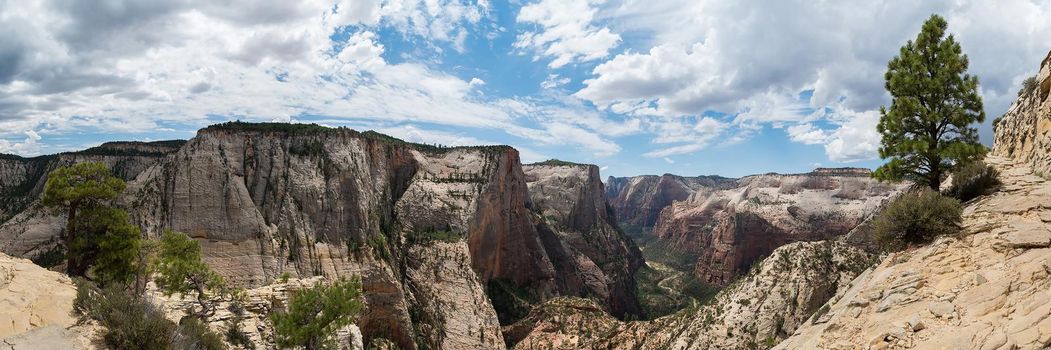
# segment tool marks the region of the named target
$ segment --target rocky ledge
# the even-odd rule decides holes
[[[804,326],[777,348],[784,349],[817,348],[831,349],[886,348],[991,349],[1041,349],[1051,345],[1051,239],[1051,183],[1035,175],[1029,167],[1001,157],[988,157],[985,161],[999,168],[1004,185],[1000,191],[967,204],[960,235],[943,237],[927,246],[892,254],[873,269],[861,275],[831,301]]]

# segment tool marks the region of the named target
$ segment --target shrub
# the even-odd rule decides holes
[[[154,264],[154,269],[157,273],[154,280],[160,290],[168,295],[193,293],[197,301],[198,310],[187,310],[200,317],[208,317],[214,313],[216,304],[212,296],[221,293],[224,286],[222,279],[218,274],[211,270],[201,257],[201,251],[199,243],[183,234],[168,230],[164,234],[159,245],[159,252],[158,257]]]
[[[275,341],[281,348],[302,347],[308,350],[334,348],[332,337],[335,331],[353,322],[354,318],[365,307],[361,301],[361,279],[342,279],[330,284],[319,284],[307,289],[300,290],[291,295],[285,310],[276,311],[269,316],[273,324]]]
[[[1036,76],[1030,76],[1023,81],[1021,89],[1018,92],[1018,96],[1020,97],[1031,92],[1036,90],[1037,86]]]
[[[900,250],[911,244],[930,242],[934,237],[954,232],[958,230],[962,212],[962,206],[959,201],[953,198],[943,196],[936,192],[926,189],[913,193],[906,193],[897,198],[887,205],[874,221],[873,225],[876,241],[885,249],[892,251]]]
[[[122,288],[112,285],[100,289],[87,280],[77,279],[77,294],[73,304],[74,312],[80,316],[82,321],[88,319],[96,320],[104,329],[101,333],[102,342],[107,348],[119,350],[126,349],[193,349],[208,350],[227,349],[219,335],[210,330],[203,322],[193,317],[185,317],[178,326],[166,317],[160,309],[142,297]]]
[[[102,342],[110,349],[163,349],[170,348],[170,342],[177,326],[165,317],[159,309],[145,300],[122,289],[112,286],[101,289],[95,287],[89,282],[77,280],[77,295],[74,301],[74,311],[83,318],[96,320],[104,329],[101,333]]]
[[[191,316],[187,316],[181,320],[176,332],[172,337],[172,348],[177,349],[212,350],[219,350],[227,348],[220,336],[214,332],[198,318]]]
[[[963,202],[967,201],[982,195],[988,194],[994,191],[1001,183],[999,179],[999,172],[994,167],[987,165],[983,162],[978,161],[967,164],[960,167],[953,173],[952,180],[952,185],[946,191],[946,195],[953,197]]]

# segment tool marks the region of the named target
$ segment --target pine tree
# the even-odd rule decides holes
[[[84,276],[88,268],[89,262],[84,260],[72,249],[74,242],[78,241],[77,233],[78,211],[82,209],[106,205],[120,194],[126,186],[124,181],[111,175],[109,170],[103,163],[87,162],[59,168],[51,172],[45,185],[42,200],[44,207],[65,209],[67,216],[66,229],[62,237],[67,253],[67,273],[71,276]]]
[[[164,233],[159,245],[157,259],[154,264],[154,270],[157,274],[154,279],[159,289],[168,295],[194,293],[200,310],[190,312],[200,318],[210,317],[214,312],[216,304],[212,299],[214,294],[221,293],[223,286],[222,278],[208,267],[202,258],[200,246],[198,242],[181,233],[176,233],[169,230]]]
[[[970,125],[983,122],[985,118],[982,101],[978,91],[978,78],[967,73],[968,61],[952,34],[946,36],[947,22],[939,15],[932,15],[925,23],[915,41],[908,41],[899,54],[890,61],[885,75],[886,87],[892,98],[891,108],[882,107],[878,129],[882,136],[880,157],[889,160],[872,175],[882,180],[910,180],[925,184],[935,191],[939,190],[943,177],[957,167],[980,158],[985,154],[986,148],[978,142],[977,130]]]
[[[313,287],[295,292],[289,300],[286,310],[274,312],[270,316],[274,329],[274,335],[277,343],[281,348],[302,347],[308,350],[335,348],[331,336],[340,328],[350,324],[363,308],[361,298],[361,284],[358,278],[352,279],[341,279],[331,284],[318,284]]]

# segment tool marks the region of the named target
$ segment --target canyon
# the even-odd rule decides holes
[[[592,296],[609,312],[624,317],[638,312],[632,274],[643,263],[637,249],[611,219],[596,167],[583,165],[521,165],[517,151],[507,146],[457,147],[449,148],[412,144],[376,133],[307,125],[230,123],[204,128],[191,141],[137,144],[113,143],[80,152],[34,158],[4,157],[5,221],[0,226],[0,251],[8,255],[38,259],[53,249],[65,217],[44,209],[38,201],[48,170],[78,161],[101,161],[129,183],[118,202],[148,237],[157,237],[166,230],[184,232],[201,243],[204,260],[229,283],[250,289],[266,287],[283,275],[293,278],[361,276],[368,310],[356,321],[366,344],[383,338],[406,350],[422,347],[461,348],[503,348],[500,325],[524,316],[532,304],[560,295]]]
[[[37,265],[60,266],[55,247],[65,219],[38,202],[49,171],[78,162],[101,162],[129,184],[117,202],[150,239],[168,230],[184,232],[201,244],[205,261],[229,283],[246,289],[248,316],[240,327],[260,348],[275,348],[266,315],[298,289],[338,277],[361,276],[367,309],[352,325],[338,331],[339,343],[354,350],[383,344],[405,349],[547,349],[930,348],[1037,349],[1051,346],[1051,242],[1051,128],[1051,54],[1042,63],[1032,90],[1024,90],[1006,114],[995,122],[995,143],[985,161],[1000,171],[1002,184],[996,191],[965,203],[961,231],[896,253],[880,252],[873,243],[872,218],[888,200],[907,191],[910,185],[875,182],[864,168],[820,168],[805,174],[762,174],[739,178],[662,176],[612,177],[602,183],[598,166],[556,160],[523,165],[517,150],[507,146],[442,147],[410,143],[375,132],[299,124],[233,122],[208,126],[188,141],[112,142],[82,151],[29,158],[3,155],[0,165],[0,304],[0,345],[15,349],[46,345],[74,349],[91,348],[96,325],[76,323],[71,308],[77,289],[67,276]],[[647,319],[637,278],[656,249],[680,258],[689,276],[718,288],[712,299]],[[175,321],[189,300],[147,292]],[[221,310],[208,323],[220,331],[231,314]]]

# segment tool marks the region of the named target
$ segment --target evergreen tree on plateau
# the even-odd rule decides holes
[[[67,253],[67,273],[71,276],[84,276],[90,263],[81,257],[82,253],[75,249],[81,241],[78,236],[77,228],[79,220],[78,214],[80,210],[102,206],[106,206],[124,190],[125,184],[122,180],[111,175],[110,171],[104,164],[88,162],[59,168],[51,172],[45,185],[42,200],[43,206],[51,208],[64,209],[67,214],[67,225],[62,237]]]
[[[909,41],[901,49],[899,55],[890,61],[885,76],[886,88],[893,98],[890,108],[882,107],[878,130],[882,135],[880,157],[890,161],[877,169],[873,176],[882,180],[910,180],[925,184],[935,191],[939,190],[943,177],[957,167],[981,158],[987,149],[979,143],[977,131],[971,124],[984,122],[985,117],[982,100],[978,93],[978,78],[967,74],[968,60],[952,35],[946,36],[947,21],[937,15],[932,15],[924,24],[915,42]]]

